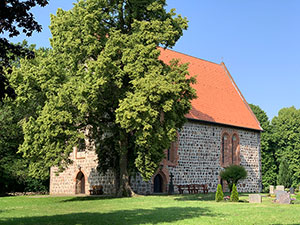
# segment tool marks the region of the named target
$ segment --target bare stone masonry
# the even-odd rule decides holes
[[[219,172],[224,168],[221,164],[221,144],[222,134],[226,131],[231,138],[234,133],[239,139],[239,147],[238,145],[240,165],[244,166],[248,174],[247,178],[238,183],[237,187],[239,192],[261,192],[260,151],[260,132],[211,124],[206,124],[195,121],[188,121],[179,132],[178,143],[178,149],[176,158],[176,162],[168,163],[166,159],[162,163],[154,177],[159,173],[162,179],[162,192],[167,192],[170,180],[168,176],[172,173],[174,176],[173,180],[175,193],[178,192],[176,185],[193,184],[208,184],[208,192],[215,192],[218,184],[220,181]],[[76,178],[80,166],[80,171],[84,174],[85,184],[85,193],[89,195],[89,190],[94,185],[103,185],[104,194],[112,194],[115,190],[113,174],[100,175],[96,169],[98,161],[94,150],[92,149],[80,153],[79,158],[75,148],[74,151],[69,157],[75,162],[64,171],[56,176],[57,168],[51,168],[50,188],[50,194],[75,194],[76,184]],[[138,175],[131,180],[131,184],[134,191],[140,194],[151,194],[154,190],[154,178],[147,182],[143,181],[141,177]]]

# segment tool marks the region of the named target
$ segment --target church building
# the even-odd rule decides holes
[[[196,77],[197,83],[192,85],[196,90],[198,98],[192,101],[192,109],[186,116],[187,122],[178,133],[177,141],[171,144],[171,148],[165,151],[166,156],[162,161],[157,171],[149,182],[144,182],[140,176],[131,179],[131,185],[134,191],[139,194],[150,194],[160,192],[167,192],[171,173],[176,192],[178,192],[177,185],[200,184],[206,184],[209,192],[215,192],[219,183],[225,184],[219,176],[221,170],[230,165],[242,165],[246,170],[248,174],[246,179],[240,181],[237,187],[239,192],[261,192],[261,166],[260,143],[260,135],[262,128],[223,62],[219,64],[211,62],[170,50],[161,50],[160,59],[168,64],[172,59],[179,59],[181,63],[189,63],[189,74]],[[58,176],[54,174],[58,169],[52,166],[50,176],[50,194],[88,194],[93,185],[102,185],[104,194],[111,194],[115,191],[113,173],[102,175],[97,172],[97,156],[91,145],[85,148],[75,147],[70,156],[74,163]]]

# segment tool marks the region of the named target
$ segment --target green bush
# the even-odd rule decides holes
[[[215,201],[218,202],[223,201],[224,195],[222,190],[222,186],[223,185],[219,184],[218,183],[217,190],[215,197]]]
[[[239,198],[237,188],[235,184],[233,184],[232,190],[230,198],[232,202],[238,202],[239,200]]]
[[[225,179],[227,183],[231,193],[233,185],[233,184],[237,185],[237,182],[241,179],[243,179],[247,177],[247,172],[244,167],[243,167],[239,165],[231,165],[227,167],[226,166],[225,170],[224,170],[220,172],[220,176],[224,181]]]
[[[277,183],[278,185],[282,185],[287,188],[290,187],[291,187],[291,180],[292,182],[291,176],[291,172],[289,166],[289,164],[286,158],[282,158],[279,166],[279,170],[277,178]]]

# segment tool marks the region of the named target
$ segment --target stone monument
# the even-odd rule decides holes
[[[291,202],[290,193],[283,193],[283,195],[282,193],[276,201],[277,202],[280,204],[290,204]]]
[[[249,203],[262,203],[262,196],[258,194],[249,194]]]
[[[274,186],[272,185],[270,185],[269,190],[269,194],[274,194]]]
[[[277,187],[276,185],[276,190],[284,191],[284,186],[282,185],[278,185]]]

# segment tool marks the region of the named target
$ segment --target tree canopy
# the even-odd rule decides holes
[[[272,132],[273,132],[272,126],[266,113],[259,106],[251,104],[249,104],[253,112],[260,123],[261,127],[262,127],[263,131],[261,134],[261,154],[262,176],[262,183],[265,190],[271,185],[275,185],[276,183],[277,178],[278,166],[276,161],[275,148],[275,144],[273,138]]]
[[[276,143],[275,147],[276,161],[278,167],[284,158],[289,166],[291,185],[295,187],[300,184],[300,110],[293,107],[288,108],[284,108],[279,111],[277,116],[272,119],[273,133],[273,139],[274,143]]]
[[[166,4],[164,0],[115,0],[111,1],[89,0],[81,0],[69,11],[58,10],[56,16],[52,15],[50,28],[52,33],[51,44],[52,50],[33,60],[22,60],[19,68],[15,68],[9,79],[16,89],[18,104],[27,104],[31,101],[35,102],[35,113],[26,117],[22,121],[24,141],[19,150],[31,161],[30,169],[32,176],[43,177],[49,175],[49,167],[56,166],[63,170],[70,162],[69,155],[80,140],[87,137],[95,147],[99,160],[99,172],[105,172],[110,169],[115,173],[118,195],[131,195],[132,191],[129,184],[129,176],[138,171],[144,179],[148,179],[156,172],[159,163],[164,156],[163,151],[169,147],[171,142],[175,140],[177,130],[181,128],[186,120],[184,116],[191,108],[191,100],[196,97],[195,92],[189,85],[195,81],[192,77],[188,78],[187,65],[174,60],[167,65],[158,59],[160,52],[159,46],[166,48],[174,46],[187,27],[187,19],[175,14],[174,9],[167,13],[164,8]]]
[[[277,116],[274,117],[270,123],[266,114],[266,113],[257,106],[249,104],[264,130],[261,136],[261,148],[262,180],[263,184],[266,190],[270,185],[274,185],[283,183],[286,185],[296,187],[300,182],[300,166],[300,125],[300,110],[298,110],[294,107],[284,108],[279,111]],[[282,176],[284,176],[287,181],[282,182]]]
[[[24,34],[31,36],[33,31],[37,31],[40,32],[42,28],[36,21],[32,13],[30,12],[31,8],[37,5],[44,6],[48,4],[48,0],[28,0],[24,1],[16,0],[4,0],[0,2],[0,33],[8,32],[9,37],[13,37],[19,35],[21,29]],[[0,38],[0,101],[6,96],[15,97],[15,92],[9,84],[8,79],[3,75],[3,70],[11,67],[11,62],[16,60],[19,56],[26,57],[24,56],[33,57],[33,53],[26,48],[24,48],[20,45],[16,45],[11,43],[5,38]]]
[[[230,165],[220,172],[220,177],[227,182],[230,191],[231,193],[234,184],[237,185],[238,181],[247,177],[247,172],[243,166],[237,165]]]

